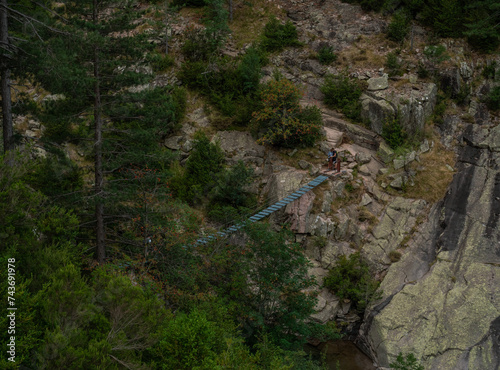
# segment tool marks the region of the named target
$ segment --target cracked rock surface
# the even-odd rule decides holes
[[[444,200],[434,206],[427,220],[420,228],[416,238],[410,243],[409,250],[400,261],[391,266],[381,286],[384,296],[367,311],[361,332],[363,339],[362,346],[378,360],[380,366],[387,366],[395,359],[399,352],[416,354],[426,369],[498,369],[500,364],[500,154],[498,150],[499,128],[470,125],[465,131],[463,140],[467,144],[460,154],[456,174]]]

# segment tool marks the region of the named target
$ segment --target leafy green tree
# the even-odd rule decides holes
[[[365,309],[370,300],[374,299],[378,296],[375,293],[378,287],[379,283],[372,278],[368,266],[361,259],[359,253],[355,253],[347,257],[344,255],[340,256],[334,267],[330,270],[328,274],[324,279],[324,286],[332,290],[333,293],[341,299],[348,299],[352,301],[353,307],[361,311]]]
[[[38,352],[38,366],[45,368],[87,368],[100,367],[113,369],[142,366],[141,351],[152,346],[158,339],[158,325],[167,315],[162,305],[155,296],[147,293],[141,287],[133,285],[130,278],[112,274],[100,269],[95,271],[92,284],[88,284],[80,275],[79,271],[74,266],[70,265],[60,269],[53,278],[50,284],[44,292],[44,302],[42,306],[42,314],[48,324],[44,342]]]
[[[196,309],[188,314],[181,313],[167,323],[162,336],[163,338],[159,343],[157,352],[161,357],[161,364],[159,368],[164,369],[182,369],[205,368],[216,368],[217,357],[226,349],[226,337],[232,333],[225,332],[227,325],[221,325],[222,323],[209,320],[206,313]]]
[[[392,20],[387,29],[388,38],[394,41],[398,42],[402,42],[406,37],[410,29],[410,20],[408,14],[404,11],[398,11],[393,14]]]
[[[204,196],[208,194],[209,190],[213,183],[216,175],[222,171],[225,158],[222,149],[215,143],[211,143],[207,136],[203,132],[199,131],[195,135],[192,151],[186,163],[186,167],[184,173],[180,173],[172,179],[170,183],[173,191],[179,198],[192,204],[198,201]]]
[[[321,135],[322,118],[319,109],[315,107],[302,108],[299,103],[301,92],[291,81],[284,79],[272,80],[262,87],[259,94],[259,99],[261,103],[260,109],[253,113],[253,123],[261,134],[260,143],[286,147],[307,146],[311,146]]]
[[[0,337],[2,345],[6,345],[11,335],[16,337],[16,363],[9,362],[5,356],[0,361],[0,367],[7,369],[22,366],[36,368],[34,353],[43,342],[46,326],[45,319],[41,313],[40,308],[45,298],[43,289],[50,281],[54,273],[62,266],[79,262],[83,248],[76,243],[76,232],[78,221],[73,213],[50,204],[45,196],[28,185],[23,179],[31,171],[34,164],[28,157],[12,151],[12,158],[17,165],[11,167],[0,156],[0,242],[3,247],[0,251],[0,261],[7,267],[0,272],[0,291],[5,297],[9,296],[15,298],[16,316],[16,324],[15,333],[9,334],[6,329]],[[9,283],[7,266],[10,262],[15,275],[15,292]],[[7,317],[3,316],[0,320],[0,324],[7,329]]]
[[[251,184],[253,176],[253,169],[246,167],[242,161],[238,161],[235,165],[220,172],[216,178],[214,185],[209,195],[210,200],[208,208],[209,210],[208,214],[211,219],[222,223],[225,225],[236,222],[249,214],[250,209],[256,206],[256,197],[248,192],[247,186]]]
[[[228,12],[225,7],[226,0],[205,0],[207,7],[206,17],[204,21],[206,27],[205,31],[207,35],[215,50],[219,49],[223,44],[227,36],[230,32],[228,24]]]
[[[246,167],[244,163],[240,160],[234,166],[219,173],[214,186],[211,192],[211,202],[213,205],[218,204],[223,204],[235,207],[250,206],[249,201],[249,195],[243,188],[251,183],[253,175],[253,169]]]
[[[259,85],[259,81],[261,76],[262,58],[257,49],[250,47],[246,52],[237,68],[237,74],[243,88],[243,94],[250,93],[256,91]]]
[[[298,42],[298,34],[295,26],[288,20],[283,26],[280,22],[276,17],[272,16],[269,21],[265,26],[261,42],[261,47],[265,50],[269,52],[282,51],[285,47],[294,46],[298,46],[302,45]]]
[[[360,82],[351,80],[347,75],[333,75],[329,74],[325,78],[324,84],[320,88],[325,96],[324,99],[325,104],[332,108],[338,109],[349,118],[359,121],[361,118],[361,104],[359,100],[364,88]]]
[[[408,136],[406,132],[401,125],[400,120],[400,115],[399,113],[394,117],[388,117],[384,123],[382,129],[382,136],[386,141],[389,146],[393,149],[396,149],[402,146],[407,142]]]
[[[290,234],[284,231],[279,233],[271,231],[269,226],[264,224],[254,224],[246,229],[249,240],[246,246],[241,252],[240,274],[247,278],[247,283],[242,290],[238,299],[246,317],[245,326],[249,331],[248,335],[255,339],[260,333],[267,333],[272,341],[284,349],[295,349],[299,347],[310,337],[316,335],[321,336],[321,328],[309,320],[310,315],[315,312],[316,296],[303,292],[316,286],[314,279],[307,276],[308,262],[304,256],[298,243],[294,243],[289,240]]]

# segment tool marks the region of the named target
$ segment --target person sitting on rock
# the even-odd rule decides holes
[[[337,153],[335,149],[333,148],[332,147],[328,154],[328,170],[333,170],[335,165],[337,161]]]

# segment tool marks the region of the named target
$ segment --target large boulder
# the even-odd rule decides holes
[[[464,140],[467,145],[462,149],[457,166],[457,173],[444,200],[436,205],[401,260],[390,267],[381,287],[384,296],[367,311],[362,329],[365,348],[377,359],[380,366],[388,366],[400,352],[414,354],[427,369],[498,369],[500,365],[500,220],[500,153],[498,147],[499,126],[489,129],[474,125],[467,127]]]
[[[409,133],[415,133],[423,130],[426,119],[431,116],[436,103],[437,93],[437,88],[435,84],[431,83],[423,83],[409,85],[400,90],[389,89],[381,91],[368,91],[360,97],[362,106],[361,115],[363,119],[370,123],[371,129],[381,135],[383,125],[387,120],[395,117],[399,112],[401,126]]]
[[[339,309],[339,299],[331,293],[325,288],[323,288],[317,297],[318,301],[314,309],[315,309],[316,313],[311,315],[311,317],[313,320],[322,324],[325,324],[329,321],[333,320],[336,316]]]
[[[388,88],[388,74],[383,74],[383,76],[379,77],[373,77],[367,80],[368,84],[367,90],[370,91],[375,91],[384,90]]]
[[[305,175],[293,168],[288,168],[283,171],[274,173],[271,175],[264,189],[263,188],[263,193],[267,198],[270,204],[274,203],[285,197],[298,189]]]
[[[395,111],[392,105],[386,100],[363,94],[360,99],[361,99],[362,108],[361,115],[362,119],[370,123],[371,129],[377,133],[382,135],[382,128],[384,123],[395,116]]]
[[[248,157],[263,157],[265,153],[265,148],[261,145],[257,144],[249,132],[231,131],[219,131],[214,136],[212,140],[214,142],[218,142],[221,147],[227,156],[239,158]]]

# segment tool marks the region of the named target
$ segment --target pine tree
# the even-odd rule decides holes
[[[5,153],[15,148],[13,127],[11,90],[15,79],[22,76],[25,68],[27,58],[33,48],[44,48],[41,34],[47,31],[52,32],[58,31],[51,27],[51,21],[47,16],[50,12],[48,4],[51,2],[47,0],[33,1],[9,0],[0,0],[0,64],[1,84],[0,93],[2,100],[3,149]],[[12,165],[12,155],[6,155],[5,159]]]
[[[126,166],[141,166],[161,161],[166,156],[151,154],[159,149],[157,143],[158,136],[168,134],[182,115],[183,101],[182,91],[165,88],[152,89],[146,84],[153,78],[147,55],[155,46],[147,39],[155,35],[138,32],[137,27],[144,24],[138,2],[133,0],[117,2],[113,1],[82,0],[77,2],[65,1],[59,9],[67,19],[67,29],[71,36],[65,38],[55,37],[50,40],[52,60],[44,59],[44,65],[36,74],[37,79],[49,92],[63,94],[65,98],[46,106],[44,116],[49,131],[59,132],[55,137],[66,139],[74,136],[71,127],[78,124],[79,139],[92,140],[94,156],[94,182],[92,199],[98,263],[103,263],[106,258],[106,244],[114,241],[107,236],[107,224],[114,220],[111,210],[124,199],[117,192],[127,192],[125,184],[118,171]],[[92,127],[93,139],[85,127]],[[120,187],[112,186],[117,183],[121,183]]]
[[[465,33],[472,45],[485,51],[491,51],[497,48],[500,43],[500,3],[496,0],[478,0],[470,3],[467,7],[471,22],[466,25],[468,29]]]

